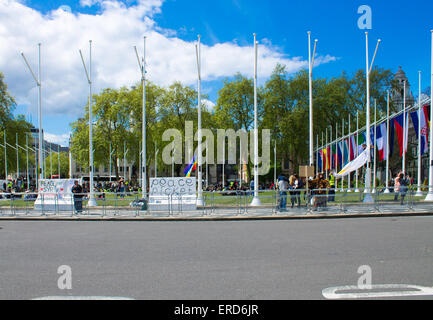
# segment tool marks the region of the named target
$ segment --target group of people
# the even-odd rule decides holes
[[[296,207],[301,208],[301,194],[304,190],[304,200],[306,200],[307,204],[310,203],[314,211],[321,207],[326,207],[328,200],[328,189],[331,189],[329,193],[331,195],[329,201],[333,201],[333,194],[332,187],[329,181],[325,179],[323,173],[319,173],[315,179],[311,178],[307,181],[309,192],[307,193],[306,187],[306,181],[298,176],[297,174],[291,175],[288,179],[284,176],[279,176],[278,180],[279,200],[277,209],[280,211],[286,211],[287,201],[287,197],[289,193],[292,208]]]
[[[292,209],[296,204],[299,209],[301,206],[301,191],[304,187],[304,183],[303,179],[299,178],[298,175],[294,174],[289,177],[288,179],[284,176],[279,176],[278,181],[278,187],[280,200],[279,203],[279,211],[286,211],[287,199],[287,193],[289,193],[291,202]]]

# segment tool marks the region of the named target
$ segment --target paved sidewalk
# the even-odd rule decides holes
[[[250,209],[246,212],[239,213],[231,211],[219,211],[211,213],[201,210],[186,212],[168,213],[170,212],[153,212],[124,210],[120,210],[115,213],[97,213],[93,212],[89,214],[73,215],[69,212],[61,213],[57,214],[53,213],[46,213],[42,216],[39,212],[31,211],[27,213],[7,214],[0,216],[0,221],[9,220],[22,220],[45,221],[49,220],[58,221],[165,221],[213,221],[236,220],[288,220],[311,219],[325,219],[379,217],[402,216],[426,216],[433,215],[433,206],[425,204],[412,209],[396,205],[382,206],[377,211],[373,205],[363,205],[361,210],[348,210],[343,212],[339,209],[334,207],[329,207],[325,210],[308,212],[304,209],[290,209],[286,212],[272,212],[272,209],[266,208],[258,208]]]

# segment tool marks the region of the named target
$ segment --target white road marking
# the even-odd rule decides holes
[[[414,285],[398,284],[386,284],[382,285],[371,285],[371,289],[361,289],[357,286],[344,286],[327,288],[322,290],[322,295],[327,299],[359,299],[374,298],[397,297],[422,296],[433,296],[433,288]],[[392,289],[396,291],[371,292],[371,290],[379,290],[377,289],[387,290]],[[354,292],[337,293],[337,291],[358,291]]]
[[[42,297],[31,299],[32,300],[134,300],[136,299],[125,297],[120,297],[100,296],[45,296],[47,297]]]

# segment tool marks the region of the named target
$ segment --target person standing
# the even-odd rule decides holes
[[[287,194],[288,184],[288,183],[285,177],[280,175],[278,183],[279,193],[279,210],[282,211],[286,211]]]
[[[394,193],[395,191],[394,201],[396,201],[398,200],[398,196],[400,192],[401,182],[400,180],[403,173],[400,171],[396,177],[394,181]]]
[[[74,200],[74,205],[75,213],[78,214],[82,213],[82,207],[83,189],[81,185],[80,186],[77,180],[75,180],[74,185],[71,190],[73,194]]]
[[[295,182],[295,186],[296,194],[295,192],[296,199],[295,204],[297,201],[298,205],[298,208],[302,207],[301,206],[301,192],[304,186],[303,182],[301,178],[300,179],[296,173],[295,176],[294,174],[296,180]]]
[[[333,172],[332,171],[329,177],[329,183],[330,187],[329,194],[329,202],[335,202],[335,173]]]

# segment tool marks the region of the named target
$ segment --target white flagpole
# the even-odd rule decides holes
[[[389,155],[390,151],[389,142],[389,90],[387,90],[387,133],[386,146],[385,144],[386,150],[386,188],[384,192],[385,194],[390,193],[389,186]]]
[[[16,153],[17,157],[17,179],[18,179],[20,174],[19,169],[19,154],[18,139],[18,133],[16,133],[16,147],[17,155]]]
[[[225,185],[225,140],[224,138],[223,149],[223,156],[222,173],[222,189],[224,189]]]
[[[322,147],[321,145],[322,153],[322,172],[320,173],[323,173],[325,168],[324,166],[325,162],[323,155],[323,130],[322,132]]]
[[[196,45],[196,57],[197,61],[198,79],[198,107],[197,105],[198,112],[198,168],[197,177],[198,189],[197,202],[197,206],[204,206],[202,184],[202,141],[201,118],[201,37],[202,36],[198,35],[198,42]]]
[[[209,153],[208,146],[208,142],[206,138],[206,190],[208,187],[209,183],[209,179],[208,162],[208,151]]]
[[[327,151],[328,143],[328,128],[326,128],[326,142],[325,146],[326,154],[325,162],[326,164],[324,169],[325,169],[326,176],[326,180],[328,180],[328,149]]]
[[[429,171],[429,191],[425,200],[426,201],[433,201],[433,131],[431,127],[430,130],[430,153],[429,158],[430,162]],[[433,123],[433,30],[431,30],[431,83],[431,87],[430,108],[430,122]]]
[[[359,137],[359,111],[357,111],[357,128],[356,145],[356,152],[355,150],[356,157],[358,157],[358,153]],[[359,172],[357,168],[356,173],[356,186],[355,193],[359,193],[359,180],[358,178]]]
[[[373,173],[373,188],[372,192],[375,193],[376,191],[376,168],[377,152],[376,143],[377,125],[376,126],[377,118],[377,102],[375,98],[374,113],[374,132],[373,137],[374,141],[373,142],[374,150],[374,154]]]
[[[7,152],[6,135],[6,130],[4,130],[4,143],[5,159],[5,180],[9,179],[8,178],[8,174],[7,161]]]
[[[28,136],[26,133],[26,160],[27,168],[26,172],[27,182],[27,190],[29,190],[29,178],[30,180],[29,173],[29,163],[28,146]]]
[[[375,53],[370,66],[369,61],[368,38],[368,32],[365,33],[366,37],[366,132],[367,148],[369,153],[371,149],[370,132],[370,75],[371,71],[377,51],[379,45],[381,40],[378,40],[376,48]],[[371,158],[371,154],[369,154],[367,162],[365,177],[365,192],[364,203],[372,203],[373,199],[370,193],[371,191],[371,170],[370,166]]]
[[[418,184],[417,191],[415,195],[416,196],[422,196],[423,194],[421,188],[422,181],[420,180],[422,179],[421,174],[421,157],[422,159],[421,151],[422,153],[421,146],[421,138],[422,140],[421,133],[421,71],[419,71],[419,83],[418,110],[418,162],[418,169],[417,186]]]
[[[276,139],[274,142],[274,190],[276,189],[276,185],[277,179],[276,174],[277,170],[276,166],[277,168],[277,150]]]
[[[406,166],[405,168],[406,160],[406,129],[407,131],[406,124],[406,82],[404,79],[404,92],[403,97],[404,95],[403,102],[403,149],[402,166],[402,170],[405,175],[406,173]]]
[[[142,198],[147,200],[147,161],[146,138],[146,77],[145,79],[146,72],[146,38],[144,35],[143,40],[144,47],[143,48],[143,54],[142,63],[141,63],[136,47],[134,47],[138,63],[142,77],[141,79],[142,83],[142,135],[142,150],[140,160],[140,174],[139,174],[141,182],[142,192]]]
[[[335,172],[338,173],[338,139],[338,123],[336,123],[335,130],[336,147],[336,151],[335,158],[336,156],[335,167]],[[335,192],[337,192],[338,188],[338,180],[336,176],[335,178]]]
[[[344,119],[342,119],[342,140],[343,144],[342,155],[342,167],[344,167],[345,160],[344,153],[345,146],[344,135]],[[342,184],[341,188],[341,192],[344,192],[344,175],[341,179],[341,184]]]
[[[89,95],[88,99],[89,103],[89,167],[90,189],[89,200],[87,206],[92,207],[98,206],[97,205],[94,195],[94,184],[93,169],[94,171],[93,164],[93,122],[92,99],[92,40],[89,40],[89,72],[88,72],[80,49],[80,52],[79,50],[83,65],[89,85]]]
[[[318,175],[319,159],[319,137],[320,136],[316,135],[316,148],[317,146],[316,155],[316,178]]]
[[[349,124],[348,122],[349,127],[349,131],[348,146],[348,158],[349,156],[348,162],[350,162],[350,155],[351,137],[351,116],[349,113]],[[348,193],[352,192],[351,189],[351,174],[349,174],[348,177],[348,186],[347,191]]]
[[[58,179],[62,178],[61,177],[60,160],[60,145],[58,145]]]
[[[314,51],[312,56],[311,53],[311,33],[312,32],[308,31],[308,37],[309,59],[309,149],[310,147],[309,154],[309,158],[310,166],[314,166],[314,159],[313,126],[313,105],[312,84],[312,72],[317,41],[318,40],[315,40]]]
[[[258,123],[257,100],[257,59],[258,43],[256,40],[256,35],[254,32],[254,91],[254,197],[250,205],[256,207],[262,205],[259,196],[258,189],[259,185],[258,166]]]

